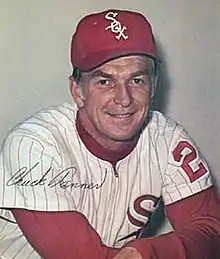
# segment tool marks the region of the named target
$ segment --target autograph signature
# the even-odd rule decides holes
[[[29,168],[25,166],[21,168],[11,176],[6,183],[7,186],[13,186],[15,185],[24,187],[47,186],[50,188],[53,188],[57,186],[63,189],[71,188],[72,189],[100,189],[104,184],[106,180],[107,175],[107,171],[106,169],[105,174],[103,180],[99,183],[87,182],[85,181],[84,183],[78,182],[73,180],[74,175],[77,173],[77,168],[74,166],[69,167],[55,174],[54,169],[55,168],[50,167],[48,168],[41,178],[32,179],[31,176],[32,172],[39,164],[39,162]],[[55,176],[50,177],[52,176],[50,175],[55,175]]]

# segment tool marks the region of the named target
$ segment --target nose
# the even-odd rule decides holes
[[[132,93],[130,88],[129,87],[129,86],[122,84],[118,84],[115,88],[114,102],[117,104],[122,106],[123,107],[127,107],[132,103],[133,99]]]

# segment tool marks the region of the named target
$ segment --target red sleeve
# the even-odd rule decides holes
[[[156,237],[150,238],[137,239],[130,242],[125,246],[131,246],[137,249],[141,254],[143,259],[162,259],[166,258],[173,259],[205,259],[209,258],[216,259],[220,259],[220,204],[216,193],[213,187],[187,198],[169,205],[165,208],[167,216],[175,230],[173,232]]]
[[[58,259],[62,258],[69,259],[86,259],[90,258],[103,259],[108,259],[113,258],[117,251],[116,249],[105,246],[101,241],[98,235],[88,222],[86,218],[80,213],[76,212],[44,212],[32,211],[21,209],[12,209],[12,212],[19,226],[30,243],[34,248],[43,258],[50,259]]]

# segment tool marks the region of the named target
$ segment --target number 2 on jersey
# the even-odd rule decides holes
[[[191,164],[192,162],[196,162],[197,159],[198,161],[198,157],[196,149],[187,141],[180,141],[177,145],[173,151],[173,157],[176,162],[180,162],[182,157],[185,156],[184,157],[182,161],[181,168],[185,171],[191,182],[195,181],[207,172],[207,170],[203,163],[200,161],[197,162],[198,169],[196,170],[192,168]],[[185,155],[183,153],[183,151],[186,149],[190,150],[189,151],[189,153]]]

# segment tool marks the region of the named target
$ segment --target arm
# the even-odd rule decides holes
[[[69,259],[86,259],[90,258],[103,259],[112,259],[117,252],[117,249],[108,247],[102,243],[100,238],[93,228],[90,225],[85,217],[81,213],[75,212],[43,212],[20,209],[11,209],[12,212],[19,226],[29,242],[42,257],[48,259],[58,259],[62,258]]]
[[[208,167],[204,159],[188,134],[182,127],[177,126],[171,135],[163,136],[162,139],[166,138],[167,153],[162,149],[160,140],[158,137],[158,156],[160,166],[164,165],[164,159],[167,160],[166,166],[161,170],[163,179],[162,190],[162,196],[166,206],[165,208],[167,216],[173,226],[174,231],[170,233],[151,238],[145,238],[129,242],[125,247],[131,246],[137,250],[141,255],[143,259],[200,259],[220,259],[220,204],[216,193],[212,185],[212,178]],[[118,259],[127,259],[122,257],[115,257]]]
[[[167,216],[176,231],[153,238],[145,238],[129,242],[126,246],[134,247],[141,255],[143,259],[162,259],[166,258],[173,259],[205,259],[209,258],[216,259],[220,257],[219,249],[220,241],[220,204],[215,191],[213,187],[192,196],[167,206],[166,209]]]
[[[108,259],[112,258],[116,253],[117,249],[110,248],[102,244],[100,237],[91,226],[83,215],[74,211],[74,205],[69,212],[68,204],[70,203],[65,193],[66,189],[60,188],[54,192],[54,188],[50,188],[48,184],[53,178],[53,174],[61,171],[67,167],[60,162],[60,156],[56,149],[58,145],[55,139],[53,139],[46,129],[36,126],[33,121],[33,129],[36,128],[36,135],[31,133],[29,128],[23,130],[19,129],[18,133],[11,134],[5,143],[2,152],[4,171],[1,171],[0,176],[1,183],[4,188],[0,188],[0,196],[5,198],[1,205],[2,207],[10,209],[25,237],[33,247],[43,258],[50,259],[64,258],[67,259],[86,259],[84,258]],[[47,212],[48,208],[54,212]],[[35,183],[32,187],[29,183]],[[35,182],[42,182],[38,184]],[[25,187],[25,183],[28,183]]]

